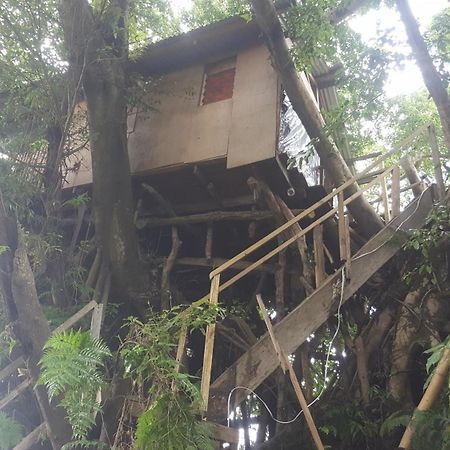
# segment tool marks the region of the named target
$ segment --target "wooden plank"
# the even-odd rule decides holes
[[[391,195],[392,209],[392,214],[393,218],[397,217],[400,213],[400,170],[399,166],[394,166],[392,173]]]
[[[402,231],[396,232],[397,227],[405,231],[421,227],[433,205],[433,187],[429,187],[421,197],[416,199],[406,208],[404,212],[365,244],[352,259],[352,276],[350,281],[345,284],[343,300],[345,302],[382,266],[400,249],[406,237],[402,239]],[[228,394],[236,386],[245,386],[251,389],[256,389],[278,366],[276,354],[270,341],[267,333],[211,384],[211,393],[209,402],[208,419],[216,421],[224,420],[226,415]],[[338,270],[335,274],[329,277],[324,284],[305,300],[274,327],[275,335],[285,353],[291,354],[337,310],[339,299],[335,292],[339,290],[342,271]],[[239,390],[233,394],[233,405],[238,404],[246,397],[247,393]],[[391,239],[395,235],[397,239]]]
[[[323,236],[323,226],[319,225],[313,229],[314,254],[315,260],[315,277],[316,287],[319,287],[326,278],[325,267],[324,249]]]
[[[388,196],[388,190],[387,186],[386,177],[383,177],[380,182],[381,188],[381,195],[383,203],[384,213],[385,223],[388,223],[390,220],[390,212]]]
[[[27,450],[35,444],[39,443],[42,438],[45,438],[47,432],[47,428],[46,423],[42,423],[24,438],[18,445],[13,448],[13,450]]]
[[[344,234],[345,248],[345,276],[347,280],[351,278],[351,258],[352,260],[351,251],[351,245],[350,232],[349,219],[347,215],[345,218]]]
[[[178,344],[177,348],[176,359],[175,372],[178,373],[180,369],[181,365],[181,361],[185,351],[186,342],[187,338],[187,331],[188,331],[186,326],[183,326],[180,331],[179,341]],[[176,386],[174,381],[172,381],[172,391],[176,391]]]
[[[137,218],[136,225],[138,229],[146,228],[151,228],[176,225],[207,223],[222,221],[256,221],[269,219],[273,219],[274,215],[272,211],[265,211],[251,210],[247,211],[215,211],[184,216],[162,217]],[[299,213],[301,210],[297,210]]]
[[[0,410],[4,408],[5,407],[16,398],[21,394],[30,386],[31,382],[28,378],[20,384],[12,391],[8,394],[2,399],[0,401]]]
[[[208,422],[208,424],[212,429],[213,438],[218,441],[231,444],[239,444],[239,429],[227,427],[223,425],[211,422]]]
[[[97,304],[94,308],[92,314],[90,331],[91,331],[92,338],[93,337],[97,339],[100,338],[102,324],[103,322],[103,318],[104,306],[101,302],[101,304]]]
[[[294,370],[286,354],[282,351],[278,342],[274,335],[273,328],[269,317],[261,296],[259,293],[256,297],[261,312],[274,348],[277,354],[281,366],[284,372],[288,370],[290,379],[294,389],[294,391],[301,407],[314,442],[318,450],[325,450],[321,440],[316,426],[311,414]]]
[[[0,381],[1,381],[13,374],[18,369],[26,364],[22,357],[19,357],[7,366],[1,370],[0,371]]]
[[[205,338],[205,346],[202,372],[201,385],[201,394],[203,402],[202,406],[206,412],[207,411],[208,405],[211,375],[215,335],[215,322],[207,326]],[[209,300],[210,304],[217,305],[219,292],[220,280],[220,274],[214,277],[211,284],[211,288]]]
[[[97,306],[97,302],[92,300],[66,321],[54,330],[53,330],[52,334],[60,333],[68,330],[69,329],[89,313],[93,309]]]
[[[341,261],[344,261],[346,256],[346,250],[345,229],[346,223],[345,219],[344,202],[344,194],[341,190],[338,195],[338,231],[339,249],[339,253]]]

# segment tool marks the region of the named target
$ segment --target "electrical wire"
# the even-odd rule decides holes
[[[317,402],[325,391],[327,380],[329,362],[333,345],[336,338],[340,330],[341,324],[341,309],[344,297],[345,275],[345,267],[342,267],[342,270],[340,299],[337,311],[337,325],[336,330],[329,344],[325,364],[324,377],[324,381],[322,389],[318,396],[313,401],[308,404],[308,408]],[[231,399],[234,392],[238,390],[246,390],[255,396],[261,402],[268,412],[270,416],[276,423],[283,424],[289,424],[295,422],[300,417],[304,410],[299,411],[294,418],[284,421],[277,419],[265,401],[253,390],[245,386],[236,386],[228,393],[227,408],[227,425],[230,426],[231,404]]]
[[[330,356],[331,356],[332,347],[341,327],[341,310],[344,296],[345,278],[345,267],[342,267],[341,276],[342,274],[340,299],[337,311],[337,325],[336,330],[329,344],[325,363],[324,376],[324,383],[321,391],[315,399],[308,404],[308,408],[315,404],[320,399],[324,392],[326,387]],[[280,420],[274,417],[273,413],[265,401],[253,390],[245,386],[236,386],[228,393],[227,408],[227,425],[230,426],[231,404],[231,399],[234,392],[238,390],[246,390],[252,394],[261,402],[268,412],[270,416],[276,423],[283,424],[289,424],[295,422],[300,417],[304,410],[300,410],[292,419],[285,421]],[[374,253],[384,246],[388,242],[392,239],[395,234],[402,226],[409,219],[416,213],[420,205],[423,196],[426,191],[423,191],[420,195],[417,201],[417,204],[413,212],[396,227],[391,237],[374,249],[363,254],[357,256],[352,259],[354,261]]]

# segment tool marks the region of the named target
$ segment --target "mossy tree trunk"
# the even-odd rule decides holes
[[[87,104],[90,135],[93,181],[93,206],[96,234],[99,246],[112,275],[113,295],[120,300],[136,301],[140,294],[145,291],[146,281],[139,261],[136,231],[133,222],[133,200],[127,144],[127,84],[126,65],[128,58],[127,23],[128,0],[113,0],[104,2],[101,11],[94,10],[86,0],[61,0],[60,10],[71,67],[81,76]],[[144,305],[142,301],[134,303],[142,310]]]

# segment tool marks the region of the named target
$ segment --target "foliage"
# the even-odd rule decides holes
[[[404,245],[404,249],[413,251],[417,255],[418,259],[413,268],[404,275],[404,279],[409,285],[414,281],[421,280],[423,286],[431,285],[440,288],[440,283],[446,279],[446,268],[438,256],[440,254],[439,249],[441,249],[447,244],[450,230],[449,227],[450,211],[445,205],[438,205],[433,211],[426,220],[424,228],[415,231],[410,238]]]
[[[424,411],[416,412],[413,419],[412,424],[414,428],[414,433],[412,441],[412,450],[421,450],[425,449],[442,450],[446,450],[450,449],[450,414],[448,402],[447,405],[441,405],[441,406],[428,411]]]
[[[183,21],[191,28],[195,28],[207,25],[214,22],[230,17],[238,15],[242,16],[245,18],[251,18],[250,9],[250,0],[193,0],[191,8],[183,13]]]
[[[208,424],[200,420],[194,415],[191,402],[186,398],[173,393],[168,392],[161,395],[139,419],[136,433],[135,448],[145,450],[212,450],[213,448],[211,443],[212,433]]]
[[[385,419],[380,428],[380,435],[383,437],[390,434],[393,431],[400,427],[406,427],[409,423],[411,419],[411,414],[407,412],[403,411],[397,411]]]
[[[433,17],[431,25],[427,31],[425,37],[431,53],[432,53],[437,63],[441,76],[448,86],[450,79],[449,67],[450,61],[450,8],[447,7],[434,17]]]
[[[174,449],[175,450],[188,448],[197,449],[209,449],[208,431],[195,416],[201,405],[201,395],[191,376],[178,370],[174,354],[177,347],[178,337],[183,330],[204,329],[207,325],[216,321],[223,313],[220,307],[199,302],[182,311],[180,307],[151,316],[147,322],[143,323],[134,318],[130,318],[128,323],[130,330],[120,352],[126,370],[125,376],[131,378],[140,390],[147,389],[151,399],[151,406],[139,420],[136,435],[136,448]]]
[[[95,416],[101,409],[96,400],[97,391],[105,385],[105,378],[102,370],[105,362],[112,354],[100,339],[95,339],[87,332],[70,331],[51,336],[44,348],[44,354],[40,363],[42,369],[39,383],[45,385],[48,391],[50,399],[62,396],[61,404],[67,411],[69,423],[72,427],[73,436],[76,441],[84,441],[88,433],[95,422]]]
[[[22,426],[15,420],[11,418],[6,414],[0,410],[0,450],[9,450],[17,445],[22,439],[24,435],[24,430]]]

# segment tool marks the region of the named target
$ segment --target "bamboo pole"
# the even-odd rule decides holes
[[[410,422],[400,442],[399,447],[400,449],[409,450],[414,432],[414,417],[417,412],[426,411],[432,407],[438,398],[443,388],[447,382],[450,368],[450,349],[446,348],[443,353],[442,357],[437,366],[434,374],[419,404],[416,409]]]
[[[297,377],[291,363],[286,355],[281,348],[275,336],[274,331],[262,299],[261,295],[257,294],[256,296],[258,304],[271,339],[279,360],[283,372],[289,371],[288,373],[296,395],[304,414],[309,429],[315,444],[318,450],[324,450],[324,447],[320,437],[316,426],[307,404]]]
[[[206,412],[208,407],[210,383],[211,377],[212,364],[215,335],[215,322],[207,326],[205,340],[205,344],[203,364],[201,383],[201,394],[203,402],[202,405],[204,411]],[[214,277],[212,281],[211,286],[209,301],[212,305],[217,305],[220,285],[220,274]]]

